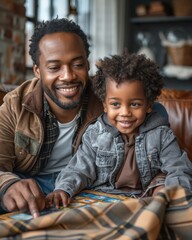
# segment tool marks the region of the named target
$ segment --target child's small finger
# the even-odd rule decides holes
[[[69,203],[68,201],[69,197],[68,198],[67,194],[62,194],[61,197],[63,207],[67,207]]]
[[[54,197],[54,204],[57,209],[59,209],[60,205],[60,196],[59,198],[56,194]]]

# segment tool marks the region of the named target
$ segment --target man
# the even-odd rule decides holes
[[[31,38],[30,52],[33,62],[33,67],[35,78],[25,82],[17,88],[5,96],[4,103],[0,108],[0,192],[1,210],[7,211],[24,210],[29,210],[34,218],[39,216],[39,211],[43,209],[45,205],[45,195],[54,190],[55,179],[62,168],[66,166],[81,141],[81,137],[84,131],[90,123],[96,120],[103,110],[101,104],[91,90],[89,84],[89,78],[88,74],[89,68],[88,58],[89,54],[89,46],[86,36],[79,26],[72,22],[66,19],[54,19],[49,21],[43,22],[36,28],[34,33]]]

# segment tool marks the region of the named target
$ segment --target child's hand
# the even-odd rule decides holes
[[[68,194],[62,190],[55,190],[55,191],[47,195],[45,201],[45,206],[48,208],[54,205],[58,210],[59,208],[60,205],[64,207],[68,207],[67,206],[70,202],[71,199],[70,198]]]
[[[153,197],[156,196],[159,191],[165,187],[165,185],[159,185],[161,186],[157,186],[157,187],[153,189],[153,191],[152,195]]]

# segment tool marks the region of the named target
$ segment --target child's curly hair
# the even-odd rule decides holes
[[[95,93],[103,103],[105,99],[106,93],[106,82],[108,78],[113,79],[117,84],[117,85],[127,81],[138,80],[142,82],[144,87],[144,91],[147,99],[147,101],[152,101],[152,102],[156,100],[157,96],[159,96],[163,87],[163,79],[159,72],[159,68],[152,60],[148,59],[145,55],[141,54],[142,55],[136,54],[130,54],[126,51],[121,55],[113,55],[110,57],[106,57],[102,60],[101,58],[96,65],[98,69],[95,75],[92,80],[93,89]]]

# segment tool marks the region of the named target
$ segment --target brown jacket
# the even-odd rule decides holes
[[[43,95],[41,83],[38,79],[34,78],[34,79],[26,81],[14,90],[6,94],[4,101],[0,108],[0,189],[7,184],[5,183],[11,181],[18,179],[18,177],[11,172],[15,171],[24,172],[26,173],[31,171],[34,167],[38,165],[38,158],[43,141],[44,136],[43,117]],[[89,124],[97,119],[103,110],[102,105],[93,93],[89,87],[87,88],[88,94],[88,105],[86,114],[82,125],[76,139],[74,147],[74,151],[76,151],[81,141],[82,135]]]

